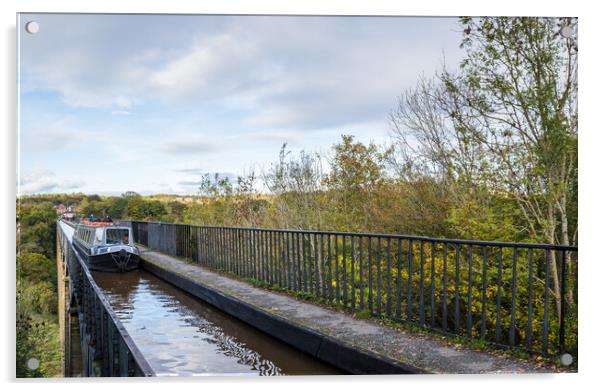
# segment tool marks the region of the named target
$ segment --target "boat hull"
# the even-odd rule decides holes
[[[109,253],[107,254],[102,254],[93,256],[87,255],[86,260],[89,269],[93,271],[112,272],[125,272],[137,269],[139,266],[139,255],[129,253],[129,258],[126,263],[121,264],[115,261],[114,256],[119,258],[119,254],[115,253]]]
[[[96,255],[90,255],[83,249],[77,245],[75,247],[78,252],[83,258],[89,270],[93,271],[112,272],[125,272],[138,269],[140,260],[139,255],[127,252],[127,259],[123,259],[122,255],[118,252],[107,253]]]

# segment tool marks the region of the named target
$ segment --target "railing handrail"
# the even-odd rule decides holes
[[[60,222],[64,223],[69,226],[75,228],[75,224],[76,225],[74,222],[61,219],[58,220],[59,224]]]
[[[127,222],[146,223],[194,227],[217,229],[231,229],[261,232],[274,232],[319,235],[327,235],[363,237],[384,238],[421,241],[428,242],[457,244],[477,246],[517,248],[521,248],[544,249],[554,251],[567,251],[578,252],[578,246],[562,245],[538,243],[514,242],[487,241],[463,239],[438,238],[425,236],[414,235],[392,234],[361,232],[328,231],[320,230],[303,230],[253,227],[220,226],[159,222],[161,221],[128,220],[121,220]]]
[[[123,324],[117,316],[103,291],[97,285],[85,262],[79,253],[72,248],[74,254],[82,270],[89,282],[94,292],[98,297],[106,312],[110,317],[116,328],[130,352],[134,360],[140,369],[144,376],[155,376],[156,374],[127,331]],[[69,246],[73,247],[73,243],[69,242]],[[61,234],[65,235],[62,229],[60,229]]]

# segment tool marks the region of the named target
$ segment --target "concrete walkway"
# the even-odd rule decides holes
[[[477,351],[456,347],[444,341],[430,336],[418,334],[382,325],[375,321],[357,319],[347,314],[295,299],[287,295],[255,287],[247,283],[223,276],[204,267],[185,262],[176,258],[140,247],[142,259],[150,265],[167,271],[245,303],[286,321],[294,323],[335,340],[342,345],[363,350],[406,367],[418,369],[422,372],[460,374],[491,373],[538,373],[555,372],[555,368],[549,365],[537,364],[529,361],[503,357],[486,352]]]

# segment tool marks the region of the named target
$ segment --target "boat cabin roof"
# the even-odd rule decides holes
[[[76,227],[74,238],[83,243],[87,247],[94,245],[113,244],[125,244],[132,245],[133,243],[131,236],[132,232],[131,227],[110,223],[100,222],[99,222],[85,224],[81,223]]]

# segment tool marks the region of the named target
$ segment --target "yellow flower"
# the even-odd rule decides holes
[[[332,287],[336,287],[336,280],[332,280],[332,285],[331,283]]]

